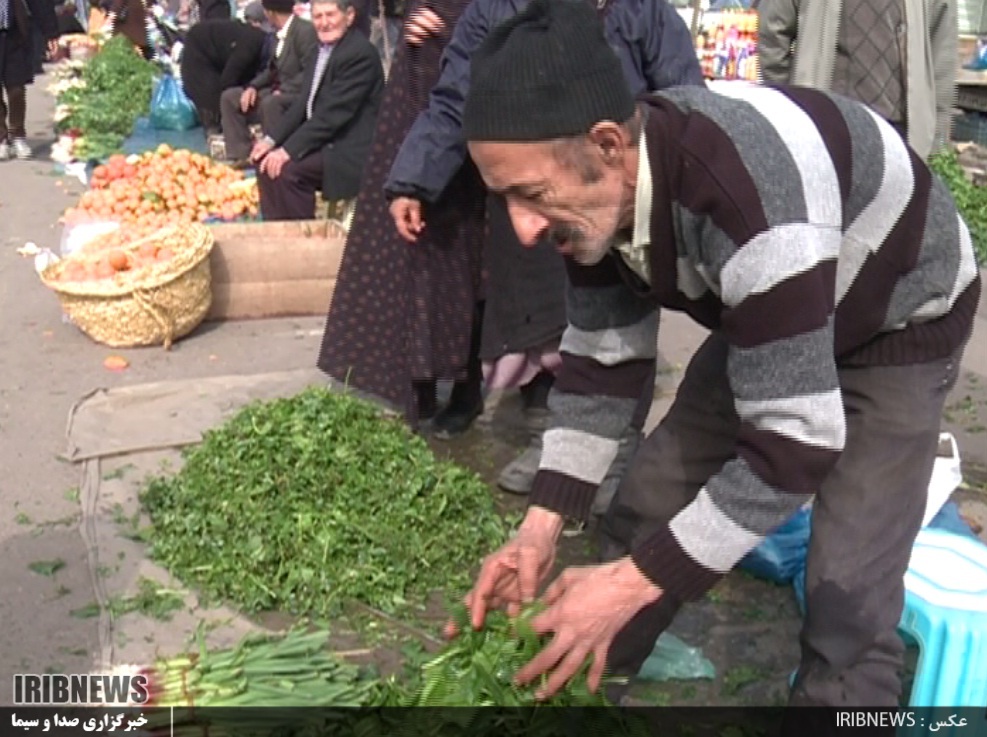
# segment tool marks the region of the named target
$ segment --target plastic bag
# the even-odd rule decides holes
[[[152,94],[150,109],[150,120],[153,127],[159,130],[184,131],[196,127],[198,123],[198,118],[195,107],[186,95],[179,80],[173,74],[165,74],[156,84]]]
[[[651,654],[642,666],[638,675],[640,679],[658,682],[672,680],[715,679],[715,667],[703,654],[700,648],[690,646],[673,634],[666,632],[659,637]]]
[[[756,576],[781,584],[789,584],[804,566],[807,554],[811,523],[811,508],[804,507],[785,523],[778,528],[756,548],[743,558],[739,564],[740,568]]]

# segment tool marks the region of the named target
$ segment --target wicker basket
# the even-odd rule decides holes
[[[210,263],[209,257],[214,241],[211,229],[197,223],[167,227],[148,237],[129,244],[125,250],[136,250],[140,245],[152,242],[174,249],[175,255],[165,262],[115,274],[112,278],[85,282],[61,282],[59,278],[68,260],[57,261],[42,272],[41,280],[58,295],[64,311],[81,330],[96,341],[114,347],[130,347],[162,345],[168,350],[174,341],[192,332],[205,318],[212,302]]]

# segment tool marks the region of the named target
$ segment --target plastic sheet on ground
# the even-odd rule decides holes
[[[142,577],[184,592],[184,587],[147,558],[144,544],[130,534],[148,522],[141,514],[137,494],[148,476],[180,468],[182,447],[198,442],[203,432],[218,425],[250,401],[292,396],[310,385],[328,383],[323,374],[314,369],[247,376],[231,376],[163,382],[94,391],[75,404],[68,419],[66,458],[81,464],[80,500],[82,507],[81,532],[86,545],[91,578],[98,607],[99,670],[127,663],[149,664],[158,653],[171,656],[186,649],[199,621],[207,622],[209,644],[216,647],[232,646],[248,633],[262,628],[226,607],[201,608],[192,593],[185,596],[186,608],[173,614],[171,621],[160,621],[137,612],[114,616],[112,604],[137,594]]]
[[[704,655],[700,648],[691,646],[673,634],[666,632],[659,637],[651,654],[640,669],[638,677],[644,680],[659,682],[673,680],[715,679],[715,666]]]
[[[202,126],[180,131],[155,129],[148,117],[143,117],[136,120],[133,132],[123,143],[123,150],[126,155],[141,154],[147,151],[152,151],[162,144],[166,144],[176,149],[187,149],[204,155],[209,153],[207,140]]]

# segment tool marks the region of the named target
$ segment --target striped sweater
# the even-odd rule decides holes
[[[646,115],[642,147],[651,169],[652,202],[647,283],[614,251],[596,266],[581,266],[568,259],[568,326],[562,341],[563,364],[549,403],[554,414],[529,503],[585,520],[655,362],[659,309],[684,311],[708,329],[721,331],[730,344],[729,378],[741,424],[734,457],[706,482],[694,502],[630,555],[643,573],[659,587],[683,600],[697,599],[813,495],[836,462],[845,444],[845,426],[837,370],[840,366],[908,364],[949,356],[969,336],[981,285],[970,236],[946,189],[888,124],[863,106],[838,96],[806,89],[730,85],[722,92],[682,87],[640,98]]]

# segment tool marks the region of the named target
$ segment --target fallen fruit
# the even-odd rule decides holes
[[[104,361],[104,367],[109,370],[114,371],[122,371],[129,367],[129,362],[124,358],[120,356],[109,356]]]

